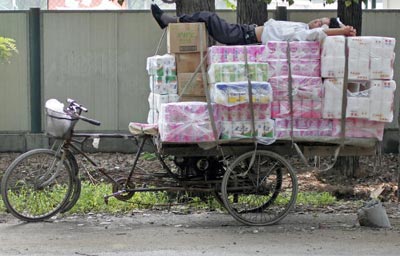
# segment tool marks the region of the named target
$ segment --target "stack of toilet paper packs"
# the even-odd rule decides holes
[[[348,67],[347,107],[345,111],[346,123],[345,137],[375,137],[382,141],[385,122],[393,121],[393,115],[394,93],[397,85],[393,79],[393,71],[395,42],[395,38],[379,37],[347,37]],[[322,116],[324,118],[333,120],[333,125],[332,136],[341,136],[340,120],[342,117],[342,107],[345,66],[345,41],[347,39],[342,36],[326,37],[322,46],[321,57],[321,74],[324,79],[324,89],[325,93]]]
[[[250,45],[248,46],[213,46],[208,49],[208,78],[211,100],[220,109],[221,117],[220,121],[221,129],[221,140],[227,140],[241,138],[250,138],[254,136],[261,142],[268,144],[275,140],[274,131],[274,122],[271,118],[271,105],[273,97],[271,85],[268,83],[269,71],[269,66],[267,62],[269,49],[264,45]],[[252,107],[250,103],[249,84],[249,79],[251,83]],[[253,131],[253,120],[251,108],[253,109],[254,121],[254,134]],[[247,60],[247,72],[246,69],[246,58]]]
[[[323,96],[321,72],[320,47],[320,43],[312,41],[301,41],[299,42],[268,42],[268,48],[272,51],[277,48],[276,54],[270,54],[271,57],[268,62],[274,71],[271,74],[269,81],[272,85],[274,96],[274,100],[272,104],[272,116],[276,121],[275,131],[278,138],[284,138],[293,136],[297,137],[312,136],[331,136],[332,124],[329,120],[321,120],[322,114],[322,100]],[[289,65],[290,67],[292,84],[291,91],[289,88]],[[287,52],[288,46],[289,47],[290,59]],[[292,100],[292,108],[290,105],[290,97]]]
[[[161,110],[161,104],[165,103],[174,102],[178,101],[179,97],[177,93],[177,81],[176,70],[175,57],[169,54],[152,56],[147,58],[147,64],[146,68],[149,75],[150,94],[148,98],[149,106],[149,111],[147,121],[149,124],[153,124],[158,123],[160,108]]]
[[[207,103],[187,102],[161,104],[175,100],[176,84],[171,76],[175,75],[172,60],[164,56],[147,62],[149,73],[152,77],[151,84],[152,95],[158,94],[155,100],[149,100],[151,107],[160,112],[159,123],[161,139],[167,142],[191,142],[214,141],[216,134],[220,140],[255,137],[266,143],[270,143],[277,139],[285,139],[293,137],[314,137],[316,141],[324,137],[339,137],[343,135],[341,128],[341,119],[345,116],[345,136],[357,138],[375,138],[382,140],[385,123],[393,121],[394,92],[397,84],[393,80],[393,70],[395,39],[383,37],[354,37],[332,36],[326,38],[322,43],[305,41],[291,42],[269,42],[265,45],[233,46],[213,46],[208,49],[208,84],[217,134],[213,130],[208,112]],[[348,64],[347,107],[342,115],[342,101],[346,60],[345,53],[347,39]],[[250,98],[248,86],[248,77],[252,83],[252,112],[250,108]],[[251,132],[254,118],[254,134]],[[248,63],[246,71],[246,57]]]

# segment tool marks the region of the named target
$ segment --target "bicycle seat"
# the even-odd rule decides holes
[[[144,123],[130,122],[129,125],[129,131],[134,135],[141,135],[145,134],[150,135],[158,135],[158,124],[150,124]]]

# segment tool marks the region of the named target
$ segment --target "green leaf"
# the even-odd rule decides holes
[[[2,37],[0,35],[0,63],[4,61],[8,62],[10,58],[14,53],[18,53],[18,51],[15,44],[15,40],[14,39]]]
[[[346,8],[347,7],[351,6],[352,2],[351,0],[346,0],[345,3]]]

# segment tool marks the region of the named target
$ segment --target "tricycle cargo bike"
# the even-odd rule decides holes
[[[79,119],[94,125],[101,125],[98,121],[84,117],[81,113],[88,110],[74,100],[68,99],[68,107],[56,109],[46,106],[47,120],[47,133],[56,139],[52,149],[34,149],[23,154],[13,161],[4,174],[1,185],[1,193],[5,206],[11,214],[22,220],[30,222],[45,220],[59,213],[67,212],[75,205],[79,198],[81,190],[81,183],[78,164],[75,155],[80,154],[112,183],[112,192],[105,196],[105,202],[111,197],[124,201],[129,200],[135,193],[153,191],[196,191],[213,195],[222,206],[239,222],[249,225],[271,225],[283,219],[295,205],[298,188],[295,170],[282,155],[289,155],[293,152],[292,141],[278,141],[271,145],[256,144],[252,139],[224,142],[214,146],[191,143],[162,143],[157,140],[157,129],[147,125],[139,126],[131,123],[133,134],[101,134],[75,133],[74,128]],[[136,141],[138,146],[130,172],[125,177],[116,179],[112,177],[82,150],[80,146],[87,138],[128,138]],[[148,144],[152,146],[156,156],[163,168],[165,175],[174,179],[177,185],[173,186],[144,187],[136,185],[133,175],[137,167],[138,160]],[[332,146],[323,146],[325,154],[330,154]],[[304,151],[316,148],[301,145]],[[354,152],[357,147],[346,150]],[[316,154],[315,150],[310,154]]]

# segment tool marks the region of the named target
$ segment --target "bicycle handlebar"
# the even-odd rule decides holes
[[[99,126],[101,125],[101,122],[94,119],[91,119],[83,116],[79,116],[79,119],[94,125]]]
[[[69,102],[69,108],[73,108],[71,109],[75,110],[77,109],[85,112],[88,112],[88,109],[83,106],[83,105],[76,102],[75,100],[68,98],[67,101],[68,104]]]
[[[100,126],[101,122],[94,119],[91,119],[84,116],[81,116],[81,112],[84,111],[84,112],[88,112],[88,109],[83,106],[83,105],[76,102],[75,100],[69,98],[68,97],[67,102],[69,105],[67,109],[73,112],[74,116],[75,116],[81,120],[97,126]]]

